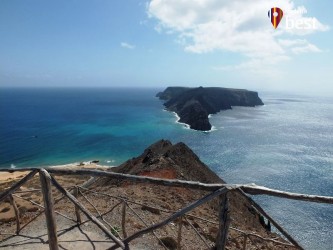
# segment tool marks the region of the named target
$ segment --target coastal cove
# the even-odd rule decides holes
[[[184,125],[176,123],[176,117],[171,113],[163,111],[162,102],[154,96],[162,89],[1,89],[0,94],[0,164],[0,168],[18,167],[34,167],[59,165],[83,161],[100,160],[101,165],[115,166],[139,154],[150,144],[162,138],[170,140],[175,143],[181,141],[187,144],[212,170],[229,183],[251,183],[293,192],[333,196],[333,102],[330,98],[312,97],[281,93],[259,93],[265,105],[253,108],[235,107],[231,110],[222,111],[210,117],[210,122],[216,129],[208,134],[184,128]],[[333,244],[333,211],[332,206],[259,197],[259,203],[308,249],[329,249]]]

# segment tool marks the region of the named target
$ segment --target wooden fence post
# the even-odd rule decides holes
[[[75,203],[75,212],[77,220],[77,223],[81,224],[82,222],[82,221],[79,208]],[[75,198],[78,198],[78,187],[76,186],[73,191],[73,194]]]
[[[45,215],[47,224],[48,234],[48,241],[50,250],[58,250],[57,229],[55,220],[55,216],[51,188],[50,180],[51,179],[47,178],[48,172],[44,169],[40,169],[39,173],[41,186],[42,191],[43,195],[45,210]]]
[[[243,246],[243,250],[246,250],[247,240],[247,236],[245,233],[244,237]]]
[[[219,250],[224,250],[226,245],[228,234],[229,227],[230,223],[230,218],[229,203],[227,195],[229,193],[225,193],[220,196],[219,215],[219,229],[216,242],[216,249]]]
[[[9,196],[9,199],[11,206],[12,204],[15,213],[16,223],[16,234],[19,234],[20,230],[20,226],[19,211],[17,207],[16,203],[11,193]]]
[[[178,229],[177,244],[177,250],[181,250],[181,235],[182,235],[181,233],[182,231],[183,217],[180,217],[179,220],[178,225],[179,223]]]
[[[125,225],[126,221],[126,203],[127,202],[123,201],[122,208],[122,227],[123,237],[126,238],[127,238],[127,234]]]

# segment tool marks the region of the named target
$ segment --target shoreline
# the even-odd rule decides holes
[[[190,125],[189,125],[185,123],[179,122],[180,118],[176,112],[172,111],[165,110],[172,113],[175,115],[177,120],[176,119],[176,123],[183,125],[183,128],[186,129],[190,129]]]
[[[177,113],[173,111],[169,111],[165,109],[164,109],[165,111],[173,113],[176,117],[177,118],[176,123],[183,125],[184,130],[185,129],[192,130],[194,130],[189,127],[191,126],[185,123],[179,122],[180,118],[178,114]],[[205,133],[210,133],[217,130],[217,128],[216,127],[212,125],[212,128],[209,130],[203,131],[199,131]],[[208,117],[210,117],[213,115],[211,114],[210,113]],[[196,130],[194,131],[198,131],[200,130]]]
[[[97,163],[87,162],[83,162],[83,164],[75,162],[76,163],[72,163],[60,165],[56,165],[45,167],[46,169],[51,168],[74,170],[79,169],[91,169],[106,170],[111,168],[115,166],[112,166],[100,165]],[[28,175],[28,171],[20,171],[20,168],[10,168],[7,173],[7,171],[0,172],[0,183],[2,184],[15,180],[23,178],[27,173]],[[38,167],[35,168],[42,168],[42,166]],[[15,172],[10,172],[10,171],[14,171]]]

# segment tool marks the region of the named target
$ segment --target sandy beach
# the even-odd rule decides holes
[[[0,193],[14,185],[18,181],[28,174],[28,171],[19,171],[19,169],[12,169],[17,171],[11,172],[0,172]],[[83,163],[73,163],[48,167],[48,168],[67,169],[91,169],[106,170],[110,168],[110,166],[105,166],[99,165],[95,163],[89,162]],[[8,201],[0,203],[0,223],[13,221],[15,218],[15,214],[13,208]],[[68,186],[68,184],[75,185],[81,184],[90,178],[86,176],[57,176],[58,181],[65,186]],[[28,192],[33,189],[40,189],[38,174],[32,179],[18,189],[18,191],[24,192]],[[21,211],[37,211],[39,208],[33,204],[25,200],[15,198],[17,205]],[[40,192],[35,193],[30,193],[24,194],[25,198],[30,198],[39,203],[42,204],[42,197]]]
[[[90,162],[85,162],[87,163],[73,163],[61,165],[51,166],[45,168],[67,169],[93,169],[106,170],[112,167],[108,166],[105,166]],[[15,172],[0,172],[0,184],[4,184],[8,182],[12,182],[14,180],[23,178],[29,172],[25,171],[19,171],[19,168],[15,169],[10,170]]]

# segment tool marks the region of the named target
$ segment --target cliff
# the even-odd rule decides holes
[[[168,111],[176,112],[180,118],[179,122],[185,123],[189,125],[191,129],[205,131],[210,130],[212,126],[209,121],[208,114],[215,114],[220,111],[230,109],[234,106],[242,106],[253,107],[259,105],[263,105],[262,101],[259,97],[257,92],[240,89],[234,89],[214,87],[205,88],[201,87],[197,88],[173,87],[167,87],[164,91],[157,94],[156,96],[165,101],[164,105]]]
[[[140,156],[129,160],[117,167],[112,168],[113,171],[123,173],[135,175],[146,175],[164,178],[165,173],[168,173],[169,177],[175,179],[179,179],[203,182],[204,183],[224,183],[208,166],[204,164],[194,152],[187,146],[181,142],[174,145],[168,140],[161,140],[149,146]],[[155,176],[161,174],[162,172],[162,176]]]

